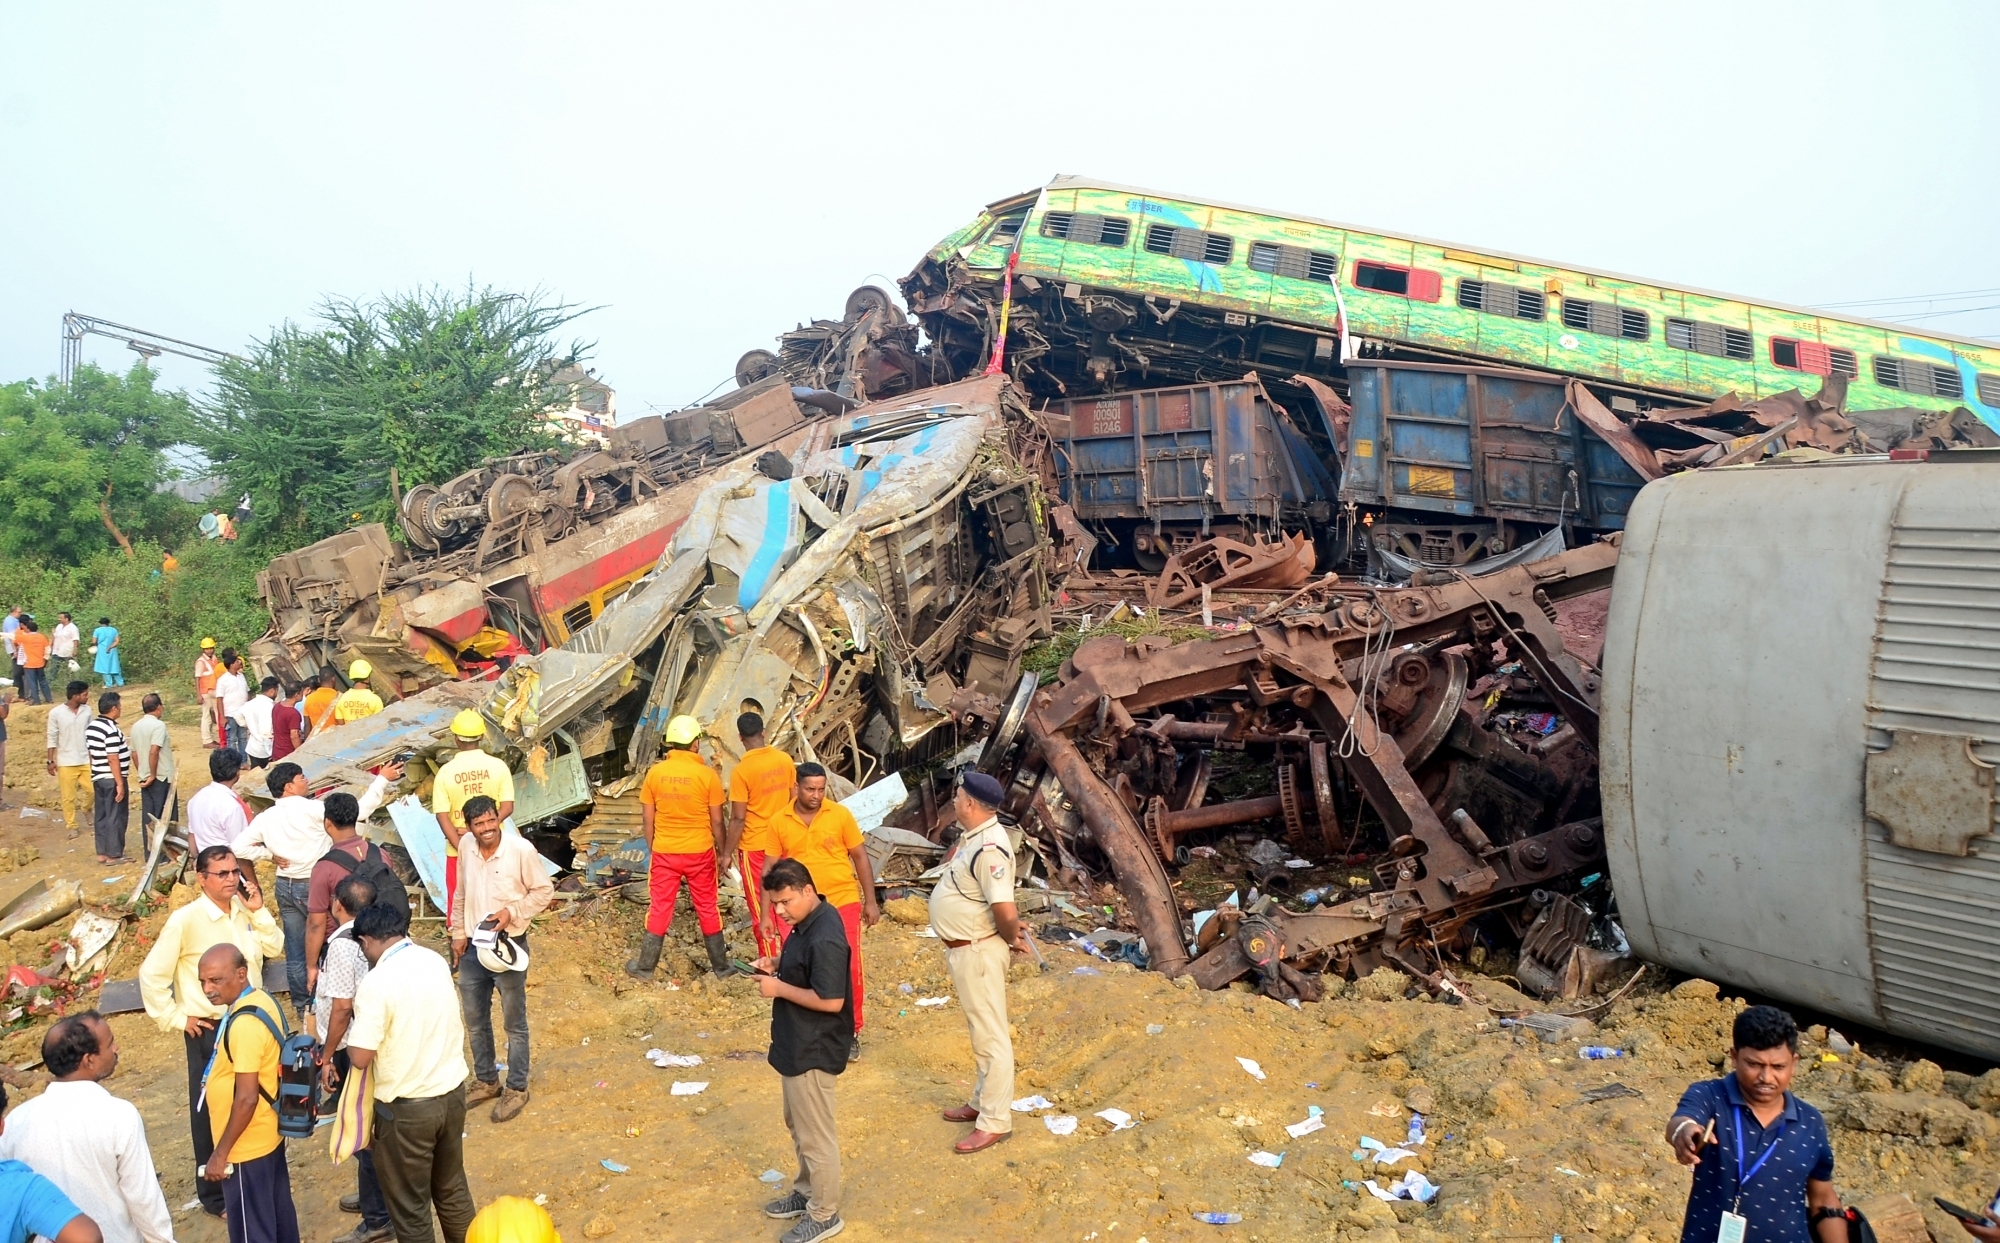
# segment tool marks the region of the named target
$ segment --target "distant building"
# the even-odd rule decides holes
[[[567,408],[552,411],[549,418],[558,431],[577,441],[587,440],[602,446],[606,444],[609,431],[616,426],[616,391],[597,378],[594,369],[573,365],[557,370],[549,379],[550,386],[569,389],[571,400]]]

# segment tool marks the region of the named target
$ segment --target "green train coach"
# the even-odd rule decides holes
[[[1817,392],[1819,376],[1846,376],[1849,409],[1966,407],[2000,429],[2000,346],[1437,241],[1181,198],[1065,175],[1036,191],[992,203],[974,222],[938,243],[901,285],[912,310],[958,374],[977,369],[991,349],[1001,277],[1018,244],[1007,352],[1015,375],[1037,394],[1050,397],[1181,383],[1233,380],[1252,369],[1278,382],[1294,374],[1342,378],[1342,307],[1351,356],[1497,363],[1578,377],[1616,396],[1627,412],[1704,402],[1734,391],[1749,399],[1795,388]]]

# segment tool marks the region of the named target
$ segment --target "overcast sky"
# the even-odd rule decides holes
[[[626,416],[688,404],[729,377],[735,357],[804,319],[836,315],[854,285],[897,278],[984,203],[1069,172],[1806,305],[1975,291],[1954,301],[1869,308],[1884,318],[1968,306],[1978,312],[1916,321],[1939,330],[2000,337],[2000,165],[1991,152],[2000,124],[2000,4],[1751,4],[1625,5],[1089,5],[1055,5],[9,4],[0,8],[0,382],[55,371],[62,312],[74,310],[233,351],[330,295],[359,298],[434,283],[536,288],[598,310],[579,323]],[[200,388],[201,366],[164,359],[168,382]],[[99,339],[85,355],[122,370],[132,355]]]

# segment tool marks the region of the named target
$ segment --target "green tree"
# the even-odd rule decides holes
[[[241,359],[218,366],[216,395],[205,410],[195,440],[227,482],[229,495],[249,494],[254,518],[242,527],[244,541],[268,553],[292,549],[337,532],[356,519],[392,521],[391,469],[403,486],[442,482],[490,458],[547,447],[556,441],[546,416],[570,403],[572,393],[549,378],[586,357],[591,346],[581,341],[559,344],[555,335],[584,311],[536,292],[520,295],[469,287],[461,294],[433,288],[369,301],[327,300],[313,326],[283,323]]]
[[[163,450],[185,437],[194,423],[193,409],[184,393],[157,389],[155,373],[142,362],[122,376],[88,364],[78,369],[68,387],[25,381],[0,387],[0,548],[10,555],[75,564],[114,544],[134,558],[133,539],[174,540],[192,525],[192,509],[160,486],[173,476]]]

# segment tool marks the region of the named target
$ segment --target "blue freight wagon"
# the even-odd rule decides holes
[[[1415,560],[1454,565],[1507,550],[1558,524],[1574,535],[1620,529],[1644,480],[1569,408],[1564,377],[1511,369],[1369,360],[1346,365],[1351,411],[1338,496],[1344,507],[1377,515],[1371,533],[1374,544]]]

